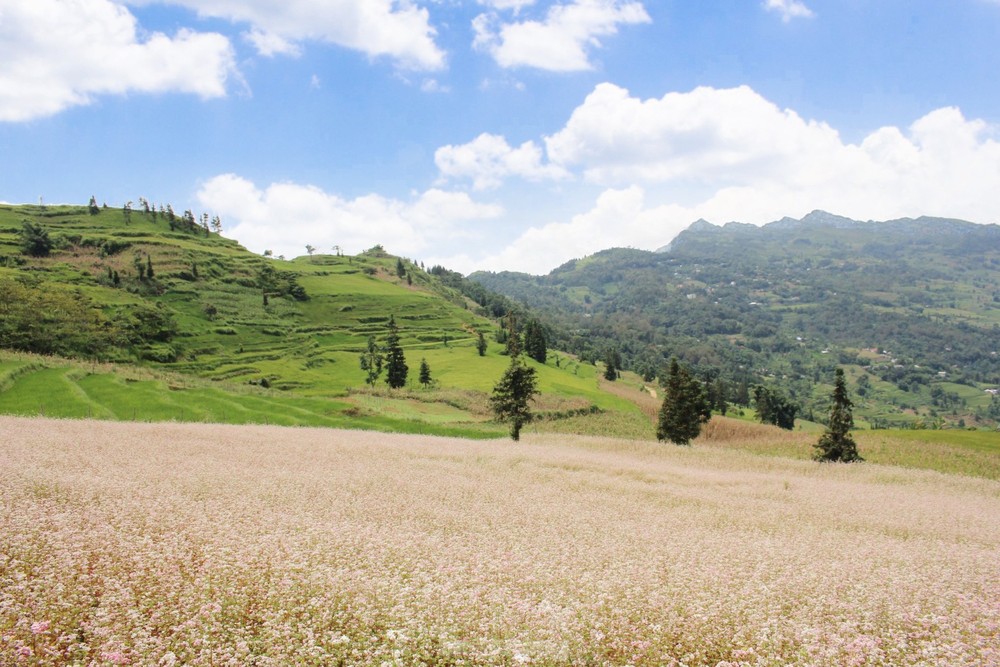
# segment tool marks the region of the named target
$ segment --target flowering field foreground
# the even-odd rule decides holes
[[[157,665],[459,665],[1000,665],[1000,482],[869,465],[841,466],[761,457],[729,451],[547,435],[530,436],[519,444],[277,427],[81,422],[0,418],[0,664]]]

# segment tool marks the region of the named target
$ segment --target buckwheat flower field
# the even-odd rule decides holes
[[[315,429],[57,421],[1,417],[0,422],[0,665],[1000,665],[1000,484],[994,481],[871,465],[823,465],[715,449],[535,434],[516,444]]]

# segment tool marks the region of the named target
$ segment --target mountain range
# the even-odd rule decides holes
[[[844,365],[859,396],[860,412],[875,424],[984,423],[1000,418],[1000,408],[992,395],[1000,380],[1000,226],[929,217],[878,222],[858,221],[816,210],[801,219],[784,218],[760,227],[734,221],[719,227],[700,219],[656,252],[617,247],[562,265],[544,277],[510,272],[471,274],[470,279],[544,313],[558,345],[585,358],[600,359],[611,347],[625,359],[625,365],[648,377],[656,374],[673,355],[708,377],[721,377],[734,384],[772,383],[788,391],[808,413],[822,413],[834,367]]]

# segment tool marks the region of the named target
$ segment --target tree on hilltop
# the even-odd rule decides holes
[[[851,436],[850,431],[854,426],[852,409],[853,405],[848,396],[843,369],[837,368],[835,372],[835,386],[832,395],[832,403],[828,425],[826,430],[819,440],[814,446],[817,450],[814,455],[815,459],[822,462],[859,462],[864,460],[858,453],[856,444]]]

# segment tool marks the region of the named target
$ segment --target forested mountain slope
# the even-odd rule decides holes
[[[798,220],[786,218],[762,227],[738,223],[716,226],[699,220],[658,252],[614,248],[564,265],[543,277],[512,273],[476,273],[469,277],[489,288],[518,299],[549,314],[555,330],[571,332],[556,344],[583,355],[600,359],[607,348],[617,347],[629,366],[649,375],[674,354],[706,375],[727,378],[734,385],[769,381],[785,388],[808,409],[820,410],[834,366],[847,365],[864,414],[882,422],[941,421],[983,423],[1000,418],[1000,407],[987,391],[998,387],[1000,373],[1000,227],[939,218],[904,219],[885,222],[860,222],[818,211]]]

